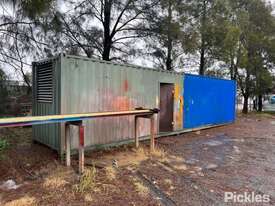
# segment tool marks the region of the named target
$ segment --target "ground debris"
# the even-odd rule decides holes
[[[4,182],[0,185],[0,189],[7,190],[14,190],[19,188],[20,186],[21,188],[21,184],[17,185],[15,181],[11,179],[8,180]]]

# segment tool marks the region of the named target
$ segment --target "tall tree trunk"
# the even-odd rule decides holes
[[[171,32],[172,14],[172,4],[171,0],[168,0],[168,27],[167,25],[168,30],[167,35],[168,33],[167,46],[167,51],[166,68],[167,70],[171,70],[173,69],[172,66],[172,51],[173,47],[172,43]]]
[[[233,80],[234,80],[233,66],[231,62],[231,64],[229,69],[230,71],[230,79]]]
[[[202,44],[200,54],[200,62],[199,75],[204,75],[205,73],[205,49],[203,45],[203,42]]]
[[[205,52],[206,48],[205,33],[206,17],[206,4],[207,4],[206,0],[204,0],[203,3],[203,8],[201,22],[201,41],[200,58],[200,64],[199,73],[200,75],[204,75],[205,73]]]
[[[261,112],[262,112],[263,108],[263,96],[262,95],[258,95],[258,111]]]
[[[248,102],[249,96],[248,95],[244,95],[244,101],[242,113],[244,114],[248,114]]]
[[[106,0],[104,6],[104,24],[103,22],[104,30],[104,35],[103,50],[102,59],[108,61],[110,61],[110,54],[112,43],[111,35],[110,32],[111,16],[111,12],[113,0]]]

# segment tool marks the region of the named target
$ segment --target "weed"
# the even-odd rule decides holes
[[[86,192],[87,191],[92,190],[94,189],[96,185],[96,181],[95,179],[96,175],[96,171],[95,167],[90,168],[92,169],[85,169],[84,172],[81,177],[80,180],[79,184],[76,187],[76,191],[82,193]]]
[[[0,139],[0,160],[2,160],[4,158],[3,151],[7,149],[9,146],[9,142],[5,139]]]
[[[4,151],[5,150],[9,147],[9,145],[8,141],[4,139],[0,139],[0,152]]]

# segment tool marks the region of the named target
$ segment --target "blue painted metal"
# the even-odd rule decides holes
[[[234,122],[235,118],[235,111],[236,89],[236,82],[231,80],[220,79],[211,77],[201,76],[188,74],[184,74],[184,90],[183,94],[184,98],[184,115],[183,122],[184,128],[193,128],[210,125],[216,125],[221,124],[230,123]]]

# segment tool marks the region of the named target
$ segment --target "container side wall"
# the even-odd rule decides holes
[[[192,128],[209,125],[214,125],[234,122],[235,118],[235,107],[236,85],[235,81],[193,75],[185,74],[184,77],[184,128]]]
[[[182,98],[182,75],[173,73],[162,72],[146,69],[138,68],[116,64],[95,61],[84,59],[69,57],[64,57],[62,65],[61,76],[61,114],[81,113],[111,111],[117,111],[132,110],[138,107],[153,108],[159,107],[159,87],[160,83],[173,83],[177,89],[175,97],[174,114],[174,130],[182,129],[182,107],[180,107],[180,101]],[[107,118],[101,118],[84,121],[85,127],[85,146],[90,146],[113,143],[133,138],[134,130],[134,117],[109,117]],[[138,131],[139,136],[145,136],[149,134],[150,128],[150,124],[149,120],[140,120]],[[74,149],[78,146],[77,129],[72,127],[71,141]],[[61,138],[64,139],[64,133]]]
[[[52,85],[53,97],[52,102],[42,102],[38,100],[38,85],[37,70],[42,67],[46,63],[50,62],[49,61],[45,62],[41,62],[38,64],[33,64],[33,108],[32,112],[34,117],[35,116],[52,115],[60,113],[59,102],[59,83],[58,79],[59,75],[58,76],[59,70],[59,60],[55,59],[50,61],[52,64],[53,71],[52,76]],[[32,127],[33,139],[36,141],[46,145],[55,150],[60,151],[60,124],[46,124],[44,125],[36,125]]]

